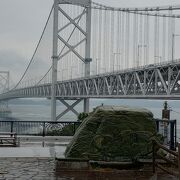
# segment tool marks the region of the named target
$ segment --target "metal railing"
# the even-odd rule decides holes
[[[81,123],[82,122],[74,121],[63,121],[59,122],[59,121],[54,122],[50,121],[0,121],[0,132],[16,132],[18,136],[19,135],[26,135],[45,136],[72,136],[74,135],[76,130]]]
[[[165,172],[169,174],[180,178],[180,144],[178,144],[178,152],[174,151],[171,150],[166,147],[155,140],[153,140],[153,173],[157,172],[156,171],[156,168],[158,168]]]

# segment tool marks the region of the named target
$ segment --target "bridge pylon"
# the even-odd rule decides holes
[[[57,75],[58,61],[60,61],[63,57],[72,52],[73,53],[77,56],[80,61],[82,61],[85,65],[84,76],[86,77],[90,76],[90,63],[92,60],[90,56],[91,52],[90,53],[91,45],[91,0],[54,0],[54,10],[53,31],[53,45],[52,66],[52,76],[51,97],[51,121],[55,121],[59,119],[65,114],[70,111],[74,112],[78,117],[78,112],[73,109],[73,108],[83,100],[84,102],[84,112],[89,112],[89,98],[71,99],[77,101],[71,105],[68,104],[63,98],[64,97],[59,98],[56,93],[57,79]],[[74,31],[74,28],[68,40],[63,38],[60,33],[62,30],[66,29],[69,25],[73,25],[75,28],[77,30],[84,35],[84,40],[78,41],[76,45],[71,45],[69,41],[70,38]],[[76,21],[77,17],[72,18],[61,6],[62,5],[66,5],[64,4],[82,7],[82,12],[78,17],[80,21],[81,17],[85,19],[85,28],[79,24],[79,21]],[[56,101],[58,100],[68,108],[63,112],[57,116],[56,109]],[[65,47],[69,49],[68,50],[63,56],[61,53],[59,55],[59,46],[58,48],[59,41],[64,44]],[[83,41],[85,41],[85,49],[84,58],[76,49],[77,47],[83,43]],[[68,22],[69,23],[60,28],[60,14],[64,16]]]
[[[5,93],[9,91],[9,71],[0,71],[0,91],[1,93]],[[4,101],[0,101],[0,113],[4,113],[9,112],[8,101],[9,100],[2,100]]]

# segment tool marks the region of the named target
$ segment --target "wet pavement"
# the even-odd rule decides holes
[[[11,158],[15,157],[20,158],[25,157],[48,158],[53,158],[57,157],[62,158],[64,157],[64,152],[66,148],[66,146],[56,146],[54,147],[18,147],[16,148],[12,147],[4,148],[0,148],[0,158],[7,158],[5,157]]]
[[[20,147],[1,147],[0,150],[0,180],[31,180],[29,179],[36,180],[50,180],[59,179],[55,177],[55,157],[63,158],[64,156],[64,152],[66,148],[66,146],[69,142],[71,139],[71,137],[32,137],[22,136],[24,137],[20,137]]]
[[[50,158],[56,158],[54,157],[63,158],[64,156],[64,152],[66,148],[66,146],[69,142],[71,138],[67,137],[58,138],[60,137],[48,137],[44,138],[40,137],[23,137],[20,141],[20,147],[1,147],[0,150],[0,157],[2,158],[9,157],[7,158],[14,157],[23,157]]]
[[[169,176],[159,177],[160,176],[154,178],[151,173],[149,174],[142,172],[134,172],[107,170],[97,170],[90,171],[92,170],[84,171],[65,171],[63,170],[55,173],[55,157],[62,158],[64,157],[64,153],[67,144],[68,144],[72,137],[48,137],[44,138],[40,137],[21,137],[20,147],[0,147],[0,180],[61,180],[136,180],[169,180],[167,179],[177,180],[174,178]]]
[[[55,171],[55,163],[54,159],[50,158],[0,158],[0,180],[31,180],[29,179],[36,180],[52,180],[56,179],[54,169]]]

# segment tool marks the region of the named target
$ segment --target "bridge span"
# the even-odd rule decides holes
[[[81,78],[64,81],[58,81],[56,85],[56,93],[55,95],[58,100],[64,99],[63,100],[91,98],[113,98],[146,99],[180,99],[180,60],[175,60],[177,61],[167,63],[155,64],[145,66],[137,68],[133,68],[121,71],[119,71]],[[0,100],[5,100],[17,98],[34,98],[32,97],[41,98],[51,98],[51,83],[46,83],[48,84],[44,84],[16,89],[10,91],[6,93],[0,95]]]

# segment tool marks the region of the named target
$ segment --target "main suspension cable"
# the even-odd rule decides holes
[[[15,87],[10,90],[10,91],[16,89],[17,87],[21,82],[25,76],[30,66],[33,61],[35,55],[37,51],[42,39],[44,34],[49,21],[53,10],[54,4],[52,7],[49,15],[44,28],[40,38],[37,45],[32,57],[26,69],[25,70],[25,71],[22,76],[18,82],[15,86]]]

